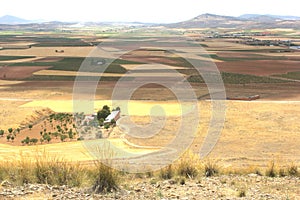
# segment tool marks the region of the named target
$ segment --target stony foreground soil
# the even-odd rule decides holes
[[[106,194],[93,194],[86,189],[70,188],[66,186],[54,186],[35,184],[27,184],[23,186],[12,186],[9,182],[5,181],[2,182],[0,190],[0,199],[122,199],[126,200],[147,199],[180,199],[184,200],[193,199],[251,199],[293,199],[297,200],[300,199],[300,177],[281,177],[274,178],[259,176],[254,174],[240,176],[232,175],[205,178],[205,177],[194,180],[180,178],[176,178],[168,180],[160,180],[156,178],[139,179],[139,178],[129,180],[125,183],[122,183],[119,190],[115,192]]]

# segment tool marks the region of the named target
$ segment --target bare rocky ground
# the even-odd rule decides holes
[[[138,179],[140,178],[129,180],[128,182],[122,183],[118,191],[105,194],[93,194],[87,189],[72,188],[65,186],[54,186],[35,184],[28,184],[21,186],[13,186],[7,181],[2,182],[0,190],[0,199],[51,199],[55,200],[62,199],[119,199],[123,200],[150,199],[163,199],[167,200],[176,199],[186,200],[191,199],[222,199],[226,200],[233,199],[274,199],[278,200],[283,199],[292,199],[296,200],[300,199],[300,177],[278,177],[272,178],[263,176],[259,176],[255,174],[247,175],[228,175],[213,177],[203,177],[195,179],[174,178],[169,180],[163,180],[156,178]]]

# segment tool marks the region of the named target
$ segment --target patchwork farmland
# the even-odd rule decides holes
[[[66,163],[79,163],[87,166],[97,158],[88,146],[97,142],[102,145],[109,143],[112,153],[111,160],[118,161],[129,155],[141,156],[158,152],[174,140],[186,113],[190,112],[194,107],[184,107],[171,89],[165,86],[180,78],[181,82],[176,86],[179,91],[187,92],[191,91],[195,94],[198,111],[199,123],[187,150],[198,156],[208,132],[212,115],[213,97],[203,76],[210,73],[213,66],[220,72],[227,97],[245,99],[250,96],[259,95],[259,99],[254,101],[234,101],[226,100],[226,113],[219,139],[207,159],[217,160],[225,172],[235,170],[239,173],[249,170],[254,173],[253,169],[267,169],[269,163],[277,160],[285,168],[291,163],[300,165],[299,132],[300,109],[299,98],[300,79],[299,73],[300,51],[283,46],[256,46],[245,44],[244,38],[215,38],[202,29],[193,30],[198,34],[190,34],[191,30],[184,32],[184,36],[191,38],[192,45],[187,46],[177,41],[170,40],[173,33],[170,29],[170,38],[144,34],[139,37],[122,38],[125,44],[112,46],[118,39],[109,36],[115,36],[96,31],[90,35],[85,35],[83,30],[71,29],[69,33],[48,32],[41,34],[24,30],[21,36],[13,34],[0,35],[0,88],[1,96],[0,130],[4,131],[0,138],[0,159],[21,162],[23,158],[32,159],[44,152],[51,158],[60,155]],[[161,128],[158,133],[148,138],[137,138],[132,135],[140,133],[127,134],[116,122],[105,126],[96,113],[106,106],[112,109],[120,107],[122,123],[129,124],[127,116],[136,124],[147,127],[151,123],[165,120],[164,127],[151,127],[151,129]],[[76,113],[76,90],[79,88],[81,98],[93,106],[88,113],[83,113],[82,117],[101,124],[95,130],[99,131],[99,137],[93,140],[83,139],[80,129],[91,135],[94,129],[85,127],[84,123],[77,123],[73,117]],[[149,81],[135,89],[128,100],[128,106],[123,101],[128,99],[113,99],[114,92],[129,91],[133,86]],[[293,40],[296,36],[281,35],[275,28],[272,32],[283,38]],[[198,68],[203,74],[199,73],[189,61],[199,64]],[[63,119],[55,121],[53,115],[64,116]],[[185,127],[192,127],[196,124],[191,121]],[[190,84],[190,89],[183,88],[183,84]],[[139,41],[144,41],[143,46],[138,48]],[[260,36],[260,40],[273,38]],[[154,49],[150,44],[160,47]],[[100,46],[107,43],[109,47]],[[230,32],[231,28],[223,31]],[[94,93],[90,94],[92,88]]]

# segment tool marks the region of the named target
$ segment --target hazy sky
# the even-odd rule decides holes
[[[224,15],[237,16],[248,13],[263,14],[292,15],[300,16],[298,4],[296,0],[221,0],[135,0],[62,0],[0,0],[0,16],[5,15],[12,15],[23,18],[32,20],[36,19],[70,21],[129,21],[152,22],[175,22],[187,20],[204,13],[210,13]]]

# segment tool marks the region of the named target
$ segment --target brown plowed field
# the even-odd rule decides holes
[[[288,72],[299,71],[300,71],[300,61],[296,61],[276,60],[277,61],[271,60],[254,60],[252,61],[236,61],[224,62],[216,63],[216,64],[220,71],[237,73],[242,74],[249,74],[261,76],[267,76],[275,74],[284,74]]]
[[[50,68],[47,66],[15,66],[13,67],[0,67],[0,77],[1,79],[5,79],[18,80],[30,77],[33,73],[42,70]]]

